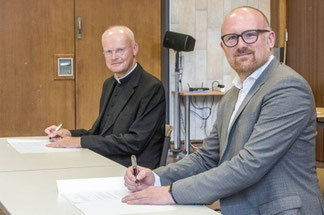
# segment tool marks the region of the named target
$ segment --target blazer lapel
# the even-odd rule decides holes
[[[131,79],[128,81],[127,85],[121,92],[119,99],[114,108],[115,108],[120,111],[119,112],[113,116],[112,120],[106,123],[104,128],[103,129],[102,133],[104,133],[108,130],[110,129],[110,128],[115,122],[119,115],[127,104],[129,100],[135,91],[135,88],[138,86],[142,72],[142,70],[139,63],[133,72]]]
[[[223,106],[222,111],[222,115],[221,128],[222,128],[220,136],[221,139],[220,140],[221,147],[220,148],[220,157],[223,154],[227,145],[228,133],[228,128],[231,116],[234,110],[235,104],[237,100],[239,91],[239,89],[235,87],[234,87],[229,91],[227,92],[226,99],[227,99]],[[227,108],[230,107],[232,108]]]
[[[232,123],[231,124],[229,130],[230,131],[231,131],[233,125],[237,119],[238,117],[245,108],[246,106],[249,102],[255,93],[259,90],[263,83],[263,82],[259,84],[257,84],[255,83],[250,90],[244,99],[238,110],[239,111],[237,111]],[[229,134],[230,132],[228,132],[228,133]]]
[[[233,126],[240,115],[247,105],[251,99],[258,91],[274,70],[274,69],[279,63],[278,61],[275,57],[269,65],[268,65],[260,76],[256,81],[250,90],[242,103],[237,111],[232,123],[231,124],[229,129],[226,129],[226,133],[225,138],[226,136],[224,143],[225,144],[223,150],[220,151],[220,158],[224,154],[225,150],[228,145],[229,133],[230,135]],[[232,113],[233,113],[233,109],[230,113],[229,119],[226,120],[227,123],[229,123],[230,118]],[[234,108],[235,104],[234,102],[230,107]],[[236,96],[236,99],[231,98],[236,102],[237,98]],[[226,128],[227,128],[228,124],[227,124]]]

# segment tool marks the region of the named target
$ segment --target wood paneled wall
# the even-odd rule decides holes
[[[324,75],[322,75],[324,66],[324,55],[323,51],[324,45],[324,40],[321,38],[324,33],[323,25],[321,20],[324,20],[324,1],[320,0],[314,0],[310,1],[306,0],[299,0],[298,4],[293,0],[271,0],[271,25],[277,36],[276,46],[280,47],[284,47],[284,37],[285,27],[288,31],[287,58],[287,64],[303,76],[309,83],[313,91],[317,106],[324,107],[324,81]]]
[[[324,63],[324,41],[322,37],[324,34],[323,22],[324,18],[324,0],[314,0],[310,1],[306,0],[299,0],[297,5],[295,0],[288,0],[287,5],[288,13],[288,26],[289,38],[288,43],[287,64],[293,68],[307,80],[312,88],[316,102],[316,105],[320,107],[324,107],[324,77],[323,73]]]
[[[304,77],[309,83],[313,91],[317,107],[324,107],[324,77],[323,73],[324,63],[324,55],[323,51],[324,47],[324,41],[322,37],[324,34],[323,22],[324,18],[324,0],[314,0],[310,1],[306,0],[299,0],[297,5],[295,0],[288,0],[287,4],[288,18],[288,30],[289,34],[287,58],[287,63]],[[324,126],[318,125],[317,129],[318,131],[317,139],[316,156],[317,160],[324,162]]]
[[[64,126],[68,128],[74,128],[75,117],[74,113],[75,103],[74,97],[75,93],[74,80],[56,80],[57,72],[57,62],[54,61],[56,54],[71,54],[73,57],[74,49],[74,21],[73,0],[59,0],[55,1],[39,0],[0,0],[0,104],[0,137],[11,136],[21,136],[44,135],[44,129],[49,125],[64,122]]]
[[[271,20],[270,18],[271,27],[276,33],[276,47],[284,47],[285,43],[285,33],[287,26],[287,10],[286,6],[287,4],[286,0],[271,0],[271,6],[270,4],[271,12]]]
[[[321,122],[320,124],[319,122],[317,128],[318,134],[316,138],[316,159],[319,161],[324,162],[324,122]]]
[[[112,75],[106,66],[101,47],[101,35],[111,25],[127,25],[133,30],[140,49],[138,56],[138,60],[146,71],[161,79],[161,8],[162,0],[75,0],[58,0],[54,1],[42,0],[0,0],[0,115],[0,137],[13,136],[35,136],[45,135],[44,130],[47,126],[64,122],[64,128],[70,129],[79,128],[89,129],[98,115],[99,109],[99,100],[103,83],[106,78]],[[74,57],[74,78],[57,79],[57,55]],[[79,16],[82,21],[82,38],[78,39],[77,29]]]
[[[287,64],[303,76],[309,83],[312,89],[317,107],[324,107],[324,77],[323,73],[324,63],[324,41],[322,37],[324,34],[323,22],[324,18],[324,0],[299,0],[298,3],[294,0],[271,0],[271,23],[273,28],[279,36],[282,35],[282,28],[280,22],[285,22],[286,20],[288,33],[287,54]],[[317,160],[324,161],[324,126],[320,125],[317,129],[318,130],[316,156]],[[282,8],[286,8],[286,16],[283,15]],[[282,42],[278,41],[278,45],[282,47]]]

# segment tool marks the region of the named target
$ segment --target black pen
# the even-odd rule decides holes
[[[136,156],[134,155],[131,156],[131,160],[133,171],[133,173],[136,179],[135,182],[137,187],[138,184],[137,173],[137,167]]]

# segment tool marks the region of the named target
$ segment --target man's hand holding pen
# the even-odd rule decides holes
[[[133,155],[131,157],[132,168],[133,170],[133,174],[135,177],[135,182],[136,186],[138,186],[137,171],[138,173],[137,168],[137,164],[136,157],[137,156]]]
[[[71,137],[71,133],[68,129],[64,129],[62,128],[62,124],[58,125],[60,126],[53,125],[45,129],[45,133],[49,135],[48,136],[51,142],[51,143],[46,145],[49,147],[58,148],[66,148],[68,147],[77,148],[81,147],[81,138],[79,137]]]
[[[71,134],[69,130],[61,128],[63,124],[61,124],[57,126],[55,125],[53,125],[45,129],[45,132],[48,136],[51,142],[56,142],[56,141],[68,136],[71,136]]]
[[[136,178],[134,170],[133,165],[128,168],[124,177],[124,184],[129,190],[133,192],[132,194],[125,196],[121,201],[128,204],[154,204],[158,205],[171,204],[175,204],[175,203],[171,196],[169,192],[169,186],[153,186],[155,182],[155,178],[153,173],[150,169],[139,166],[137,166],[137,176]],[[136,180],[138,180],[137,182],[136,184]]]
[[[137,191],[142,190],[150,186],[153,186],[155,181],[155,178],[153,173],[150,169],[139,166],[137,166],[137,176],[135,176],[134,171],[133,164],[132,166],[128,168],[124,177],[124,183],[127,188],[131,191]],[[136,182],[137,180],[137,184]]]

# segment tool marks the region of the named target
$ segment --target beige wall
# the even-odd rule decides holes
[[[211,87],[212,82],[216,80],[224,84],[226,89],[230,89],[234,73],[227,62],[220,46],[221,36],[220,32],[222,23],[225,16],[234,8],[245,5],[252,6],[258,8],[266,14],[269,19],[270,15],[270,0],[170,0],[170,30],[177,32],[192,35],[196,40],[195,50],[192,52],[184,52],[184,64],[182,82],[182,86],[184,91],[188,90],[188,83],[193,87],[200,87],[203,82],[203,87]],[[206,135],[203,128],[205,123],[200,119],[195,114],[191,113],[191,139],[203,139]],[[170,89],[174,90],[174,63],[175,55],[173,51],[170,51]],[[208,120],[206,127],[206,133],[209,133],[211,127],[215,119],[217,105],[215,104],[220,98],[215,98],[212,115]],[[211,106],[211,98],[206,102],[201,98],[198,106]],[[170,95],[171,113],[171,124],[173,124],[173,97]],[[201,111],[190,108],[205,117],[208,111]],[[181,112],[183,117],[183,109]]]

